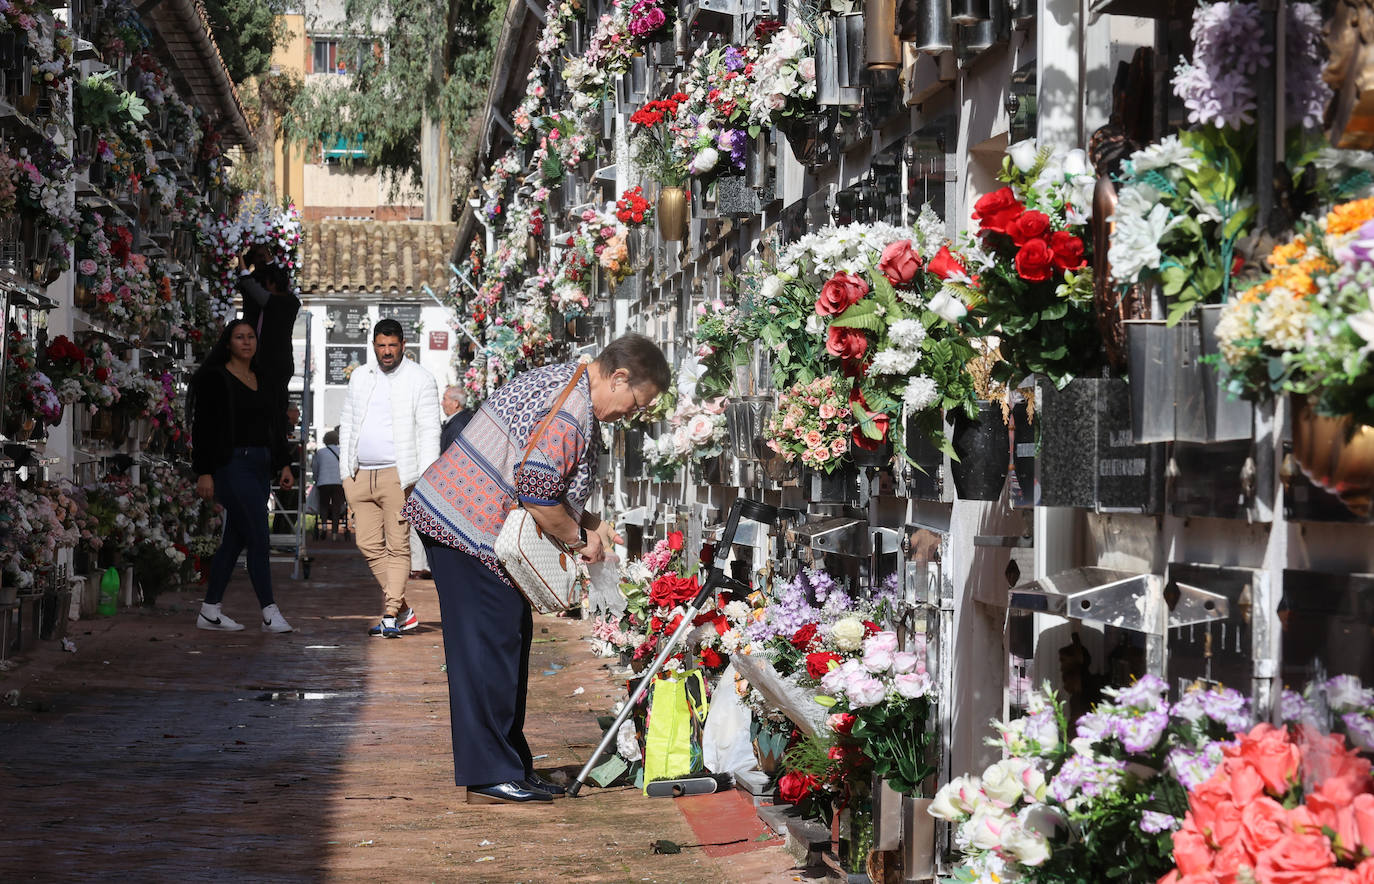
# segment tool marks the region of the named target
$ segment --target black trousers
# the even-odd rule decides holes
[[[533,621],[531,609],[519,591],[508,585],[477,558],[422,536],[439,598],[448,678],[455,784],[462,786],[478,786],[520,780],[533,771],[532,755],[523,733]]]

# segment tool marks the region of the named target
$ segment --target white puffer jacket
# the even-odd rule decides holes
[[[391,401],[393,440],[400,483],[404,487],[414,484],[439,455],[441,420],[436,380],[429,372],[412,360],[403,358],[391,379],[393,395]],[[344,477],[352,479],[358,472],[358,438],[380,369],[374,362],[355,368],[350,378],[341,416],[340,432],[341,468]]]

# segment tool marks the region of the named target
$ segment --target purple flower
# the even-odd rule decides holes
[[[1209,779],[1224,759],[1222,748],[1233,744],[1232,742],[1216,741],[1211,742],[1196,750],[1185,747],[1177,748],[1169,754],[1166,765],[1170,773],[1188,790],[1193,790]]]
[[[1153,834],[1179,829],[1180,821],[1172,815],[1154,811],[1143,811],[1139,824],[1141,831]]]
[[[1374,221],[1368,221],[1356,231],[1352,240],[1346,245],[1336,251],[1335,257],[1343,263],[1374,263]]]
[[[1139,717],[1127,719],[1118,726],[1117,733],[1125,749],[1132,753],[1143,753],[1155,748],[1169,723],[1169,717],[1166,712],[1158,709],[1146,713]]]
[[[1361,750],[1367,752],[1374,749],[1374,721],[1357,712],[1350,712],[1342,716],[1342,721],[1345,725],[1351,743]]]
[[[1120,783],[1125,763],[1106,757],[1096,759],[1083,755],[1074,755],[1065,763],[1049,786],[1047,794],[1058,803],[1066,805],[1080,796],[1090,799],[1109,794]]]
[[[736,46],[731,45],[726,47],[723,57],[723,63],[726,71],[738,71],[743,69],[745,65],[745,60],[743,52]]]
[[[1168,685],[1161,677],[1151,674],[1147,674],[1128,687],[1119,691],[1115,697],[1116,703],[1123,707],[1142,710],[1152,710],[1158,708],[1161,704],[1163,696],[1168,693]]]
[[[1086,739],[1092,742],[1097,742],[1111,735],[1113,729],[1112,724],[1106,717],[1096,712],[1090,712],[1080,717],[1076,724],[1076,736],[1081,739]]]

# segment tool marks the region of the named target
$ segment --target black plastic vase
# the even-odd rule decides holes
[[[991,501],[999,499],[1008,476],[1011,453],[1008,429],[1003,420],[1000,404],[980,400],[977,418],[969,418],[962,412],[956,412],[953,418],[952,443],[957,459],[951,457],[951,473],[959,497],[963,499]]]

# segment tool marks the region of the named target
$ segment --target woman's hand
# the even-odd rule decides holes
[[[603,538],[600,530],[587,533],[587,543],[579,552],[583,561],[588,564],[602,562],[606,557],[607,549],[603,542]]]
[[[602,520],[598,526],[594,533],[599,537],[605,550],[608,555],[613,553],[615,546],[625,544],[624,538],[616,532],[612,523],[606,520]],[[589,541],[593,533],[589,533]]]
[[[294,476],[289,465],[282,468],[279,480],[280,487],[285,490],[290,490],[294,485]]]
[[[207,473],[198,477],[195,492],[198,497],[205,500],[209,500],[213,498],[214,494],[214,484],[213,477]]]

